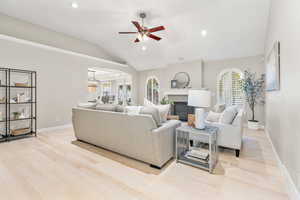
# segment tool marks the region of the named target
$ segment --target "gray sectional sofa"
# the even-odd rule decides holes
[[[180,122],[176,120],[170,120],[164,123],[159,128],[151,115],[145,115],[141,114],[135,115],[130,115],[126,113],[109,111],[97,110],[81,108],[73,108],[72,113],[72,118],[75,135],[78,140],[84,141],[127,156],[150,164],[151,166],[160,168],[169,160],[174,157],[175,147],[175,129],[180,126]]]

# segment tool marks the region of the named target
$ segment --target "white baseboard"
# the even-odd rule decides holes
[[[265,128],[265,126],[264,125],[260,125],[259,128],[260,130],[264,130]],[[244,128],[248,128],[248,124],[246,123],[244,123],[243,126]]]
[[[300,195],[295,184],[294,183],[286,167],[282,162],[280,159],[271,139],[269,133],[267,129],[265,129],[266,134],[268,139],[270,142],[274,153],[280,169],[282,176],[283,176],[287,191],[290,198],[290,200],[300,200]]]
[[[72,124],[66,124],[64,125],[58,126],[45,128],[39,129],[38,128],[37,132],[45,132],[50,131],[59,130],[72,127]]]

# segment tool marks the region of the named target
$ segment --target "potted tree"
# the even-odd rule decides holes
[[[258,104],[264,104],[265,84],[265,75],[263,74],[258,78],[256,77],[256,73],[252,73],[246,70],[244,73],[244,77],[242,80],[242,90],[244,91],[245,97],[246,100],[252,113],[252,117],[248,122],[248,128],[253,129],[258,129],[259,127],[259,123],[260,122],[255,119],[255,106]]]

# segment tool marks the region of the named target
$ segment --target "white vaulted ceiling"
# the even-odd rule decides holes
[[[168,64],[179,62],[183,57],[185,61],[201,59],[221,59],[256,55],[263,54],[269,6],[269,0],[148,0],[76,0],[79,6],[76,10],[71,7],[72,0],[0,0],[0,12],[44,27],[95,43],[139,70],[162,67]],[[158,42],[151,39],[143,44],[134,44],[135,35],[118,35],[119,31],[136,31],[130,21],[137,20],[139,11],[145,11],[148,16],[145,21],[146,26],[150,27],[164,25],[167,30],[155,33],[164,39]],[[207,30],[207,34],[204,38],[201,34],[201,30]],[[147,51],[142,51],[142,45],[147,47]]]

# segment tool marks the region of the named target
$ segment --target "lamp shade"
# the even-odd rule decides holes
[[[210,107],[211,103],[211,92],[206,90],[189,90],[188,95],[188,106],[199,107],[205,108],[206,107]]]

